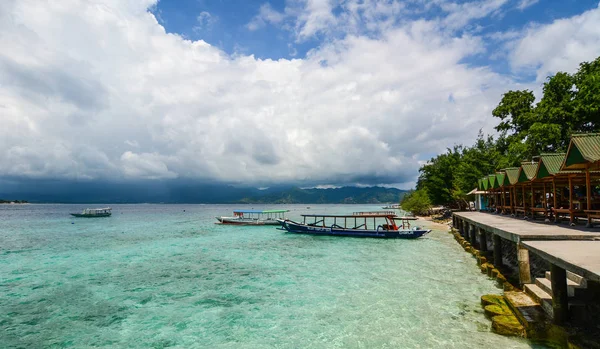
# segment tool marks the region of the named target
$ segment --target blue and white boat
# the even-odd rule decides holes
[[[390,238],[413,239],[421,237],[431,231],[417,227],[410,227],[410,222],[417,219],[413,217],[399,217],[392,212],[358,212],[351,215],[302,215],[304,221],[300,222],[296,222],[289,219],[280,219],[278,220],[281,225],[281,229],[291,233],[338,236],[381,238]]]
[[[221,216],[216,218],[221,224],[244,225],[279,225],[278,219],[285,219],[285,213],[290,211],[288,210],[235,210],[232,217]]]

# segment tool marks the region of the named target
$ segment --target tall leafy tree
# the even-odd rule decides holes
[[[478,179],[499,169],[519,165],[521,161],[530,159],[543,152],[565,151],[572,133],[600,132],[600,56],[593,61],[581,63],[578,71],[573,75],[560,71],[547,79],[543,86],[543,94],[536,105],[534,93],[528,90],[508,91],[502,97],[497,107],[492,111],[492,115],[501,120],[495,129],[500,133],[495,141],[491,136],[484,137],[481,133],[472,147],[456,146],[437,156],[421,167],[417,187],[416,201],[423,201],[423,195],[427,195],[432,204],[457,204],[463,207],[467,199],[466,195],[476,184]]]

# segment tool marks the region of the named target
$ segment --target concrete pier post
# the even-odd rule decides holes
[[[472,246],[473,246],[479,250],[477,238],[477,233],[478,229],[475,225],[471,224],[470,239]]]
[[[488,251],[487,246],[487,236],[485,230],[481,228],[479,228],[479,248],[482,252],[486,252]]]
[[[519,270],[519,279],[521,286],[528,283],[532,283],[531,277],[530,266],[529,255],[529,251],[525,248],[519,243],[517,243],[517,254]]]
[[[568,317],[568,297],[566,275],[566,270],[556,265],[551,264],[551,277],[552,299],[553,312],[555,324],[560,325],[567,321]]]
[[[502,262],[502,246],[501,237],[497,235],[493,234],[493,248],[494,266],[497,268],[501,267],[503,263]]]

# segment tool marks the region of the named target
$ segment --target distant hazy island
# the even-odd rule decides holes
[[[393,188],[387,188],[375,186],[369,187],[342,187],[325,189],[317,188],[304,188],[289,186],[283,186],[264,188],[241,187],[219,184],[182,183],[174,181],[136,183],[60,182],[51,182],[47,184],[40,181],[35,185],[36,191],[30,191],[31,186],[25,186],[25,190],[18,188],[12,191],[0,192],[1,197],[17,197],[27,200],[15,201],[19,203],[29,202],[34,203],[192,203],[215,204],[378,204],[399,203],[406,191]]]
[[[8,200],[0,199],[0,204],[25,204],[29,202],[25,200]]]

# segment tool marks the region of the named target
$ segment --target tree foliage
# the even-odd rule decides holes
[[[405,194],[401,202],[401,206],[403,210],[411,212],[416,215],[426,215],[431,207],[431,202],[428,194],[426,189],[417,189],[419,190],[408,192],[410,193]]]
[[[468,201],[467,193],[476,187],[479,178],[503,168],[519,165],[521,161],[528,160],[544,152],[553,152],[566,151],[572,133],[593,132],[600,132],[600,56],[593,61],[581,63],[578,70],[575,74],[560,72],[548,77],[542,88],[543,93],[537,104],[535,96],[531,90],[508,91],[502,97],[498,105],[492,112],[492,116],[500,120],[496,128],[498,135],[495,139],[480,132],[474,146],[456,145],[451,149],[433,158],[421,167],[416,190],[413,194],[419,196],[419,201],[423,201],[420,196],[427,195],[431,205],[451,205],[463,209]]]

